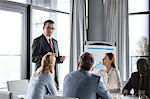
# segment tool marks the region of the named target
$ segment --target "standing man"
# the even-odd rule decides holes
[[[40,36],[34,39],[32,47],[32,62],[36,63],[36,69],[41,66],[41,61],[43,56],[48,53],[51,52],[51,53],[55,53],[56,57],[55,73],[55,80],[57,88],[59,88],[58,80],[57,78],[58,70],[57,63],[63,63],[63,62],[65,58],[65,56],[60,56],[59,54],[59,50],[57,40],[56,41],[53,37],[52,39],[52,35],[55,29],[54,24],[55,23],[51,20],[46,20],[44,23],[43,30],[43,34]]]
[[[94,58],[92,54],[88,52],[85,52],[80,56],[79,61],[79,70],[71,72],[71,73],[66,76],[64,80],[63,91],[63,96],[74,97],[81,99],[98,99],[100,97],[102,99],[112,99],[112,95],[110,94],[109,90],[107,90],[105,85],[102,80],[101,77],[93,74],[90,74],[91,69],[92,70],[94,62]]]

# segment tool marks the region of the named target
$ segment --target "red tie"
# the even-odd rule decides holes
[[[54,48],[53,44],[52,39],[49,39],[50,43],[50,46],[52,50],[52,52],[54,52]]]

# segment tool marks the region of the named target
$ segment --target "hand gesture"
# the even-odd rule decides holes
[[[63,62],[65,60],[65,56],[61,56],[60,58],[60,62]]]
[[[126,89],[124,89],[122,93],[124,95],[128,95],[129,93],[130,92]]]

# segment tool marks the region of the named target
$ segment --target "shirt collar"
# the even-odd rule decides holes
[[[49,41],[50,37],[46,36],[43,32],[43,34],[48,42],[51,43]]]

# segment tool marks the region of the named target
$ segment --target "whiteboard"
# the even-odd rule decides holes
[[[115,57],[115,64],[117,68],[117,61],[118,63],[117,59],[116,55],[117,56],[116,46],[112,46],[100,45],[84,45],[84,52],[89,52],[93,54],[95,58],[94,69],[93,73],[94,72],[98,72],[100,70],[104,68],[104,66],[102,62],[103,57],[104,59],[105,53],[113,53]]]

